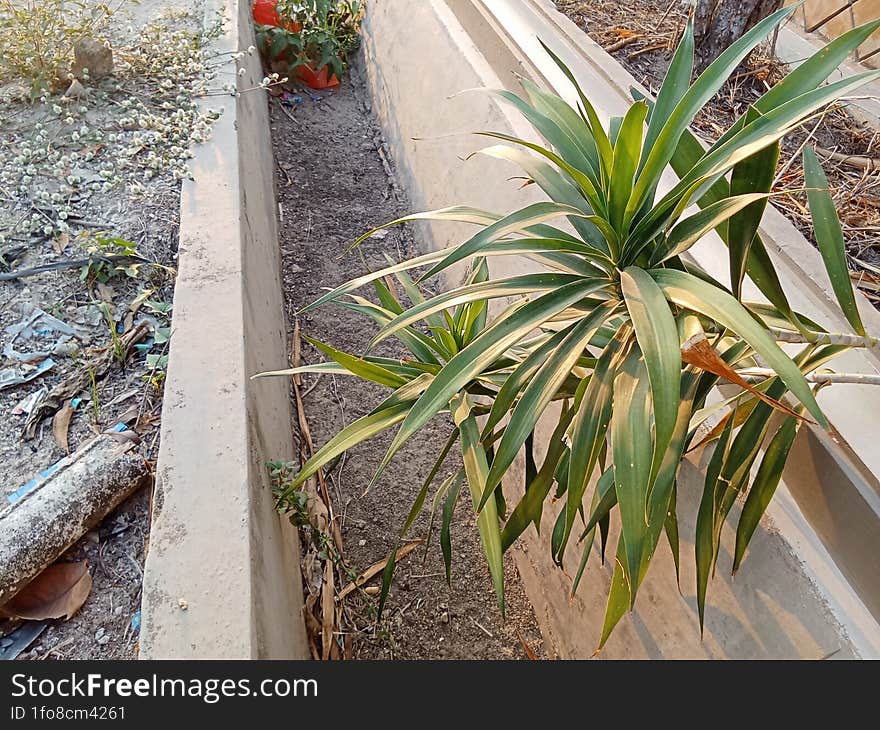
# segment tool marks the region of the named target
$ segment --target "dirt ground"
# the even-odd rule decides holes
[[[601,45],[641,83],[656,95],[686,22],[687,6],[675,0],[659,4],[648,0],[556,0],[556,5]],[[858,272],[854,279],[865,295],[880,308],[880,279],[875,271],[880,262],[880,169],[866,170],[839,162],[817,149],[831,187],[843,227],[851,271]],[[880,131],[859,122],[839,107],[832,107],[828,112],[787,136],[783,141],[776,189],[802,189],[804,185],[800,153],[804,141],[831,152],[872,158],[880,158]],[[715,140],[760,96],[786,73],[786,66],[773,56],[769,43],[754,52],[743,69],[734,75],[694,121],[693,128],[706,142]],[[790,196],[777,196],[771,202],[787,216],[808,240],[814,242],[811,221],[803,192]]]
[[[272,133],[275,147],[283,274],[290,336],[296,311],[319,296],[322,290],[384,265],[386,254],[397,260],[417,254],[418,246],[407,228],[393,228],[384,238],[368,239],[357,254],[342,256],[348,246],[367,229],[413,211],[384,166],[390,162],[371,112],[358,60],[337,91],[316,93],[298,89],[285,106],[277,99],[270,99]],[[502,621],[479,543],[473,512],[463,498],[457,507],[451,531],[453,557],[451,590],[445,583],[442,555],[436,537],[426,552],[419,548],[399,563],[381,625],[375,624],[373,600],[354,594],[345,599],[345,630],[353,633],[353,658],[370,659],[466,658],[471,659],[526,658],[523,642],[539,655],[544,655],[540,633],[511,559],[506,563],[507,617]],[[424,478],[452,428],[449,421],[438,419],[412,440],[370,493],[362,495],[393,434],[386,434],[349,451],[330,476],[336,513],[341,515],[345,561],[357,573],[387,556]],[[347,424],[372,410],[383,395],[383,389],[348,377],[304,376],[305,410],[316,446],[320,446]],[[338,306],[325,306],[300,317],[302,333],[349,352],[359,353],[374,333],[370,322]],[[410,531],[413,537],[426,535],[428,519],[424,513]],[[303,362],[321,362],[321,354],[306,343],[303,352]],[[437,478],[435,486],[458,467],[451,455]],[[390,343],[376,354],[389,355],[397,352]]]
[[[66,455],[54,436],[51,415],[39,422],[32,437],[22,435],[28,415],[13,410],[31,395],[40,402],[48,391],[87,371],[113,344],[113,328],[118,335],[144,322],[151,332],[121,365],[114,364],[104,378],[99,376],[70,396],[78,398],[67,435],[71,452],[121,421],[138,434],[140,455],[152,462],[157,454],[164,365],[150,364],[150,356],[161,359],[167,351],[177,252],[180,175],[189,143],[205,125],[188,106],[184,134],[163,125],[178,111],[180,98],[190,100],[203,76],[183,72],[188,61],[198,62],[200,51],[190,50],[185,58],[165,57],[158,43],[202,28],[198,15],[177,12],[170,17],[165,0],[149,0],[120,10],[101,34],[116,50],[114,75],[91,82],[76,100],[55,93],[31,101],[20,80],[0,80],[0,274],[56,264],[59,270],[0,281],[0,350],[11,346],[23,353],[51,351],[54,367],[31,381],[0,390],[0,510],[17,488]],[[71,619],[50,621],[18,659],[131,659],[136,657],[143,564],[148,544],[150,491],[145,489],[133,495],[58,559],[65,562],[87,560],[94,585],[84,605]],[[136,247],[140,265],[126,273],[117,270],[105,280],[66,263],[88,257],[98,235],[124,240]],[[39,308],[71,327],[74,334],[38,333],[34,339],[15,338],[12,328]],[[0,620],[0,656],[12,643],[18,620]],[[0,368],[30,371],[33,361],[22,366],[13,353],[3,352]],[[147,39],[155,21],[163,25],[152,48]],[[100,253],[117,254],[112,245]]]

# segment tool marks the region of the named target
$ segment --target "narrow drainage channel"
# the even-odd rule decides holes
[[[270,116],[275,157],[284,291],[289,337],[293,336],[295,313],[330,287],[386,265],[386,255],[398,261],[416,254],[418,246],[407,227],[392,228],[385,237],[367,239],[356,253],[342,254],[365,230],[413,211],[390,174],[390,160],[381,150],[382,136],[371,112],[360,57],[334,93],[302,90],[284,99],[270,98]],[[344,599],[342,630],[351,635],[351,657],[361,659],[416,659],[439,658],[480,659],[526,658],[524,643],[540,656],[544,654],[540,632],[511,558],[506,563],[507,609],[505,621],[500,615],[479,543],[472,510],[465,499],[459,499],[450,532],[453,552],[451,590],[446,584],[442,557],[436,534],[427,551],[420,547],[399,563],[380,626],[375,623],[375,598],[355,592]],[[341,526],[346,564],[357,574],[388,555],[423,481],[450,432],[452,423],[438,419],[414,437],[369,494],[363,494],[393,434],[385,434],[348,451],[329,476],[328,485]],[[368,413],[383,398],[383,389],[352,378],[304,375],[305,412],[316,447],[324,444],[345,425]],[[369,321],[341,307],[330,305],[304,313],[298,321],[302,333],[350,353],[361,354],[374,331]],[[313,363],[324,359],[320,352],[303,340],[302,362]],[[425,511],[414,524],[409,536],[427,535],[429,519]],[[459,467],[451,454],[435,481],[435,486]],[[399,357],[396,341],[387,340],[375,354]],[[358,293],[372,299],[372,290]]]

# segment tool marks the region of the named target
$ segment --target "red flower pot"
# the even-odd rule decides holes
[[[294,21],[283,22],[279,16],[277,10],[277,4],[278,0],[255,0],[252,11],[254,20],[257,24],[270,26],[281,27],[291,32],[298,33],[301,29],[300,24]]]
[[[294,72],[297,78],[311,88],[317,90],[331,88],[338,85],[339,81],[335,74],[331,75],[328,66],[323,66],[319,71],[309,62],[296,66]]]

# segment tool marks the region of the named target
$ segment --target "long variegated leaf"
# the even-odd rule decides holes
[[[687,273],[669,269],[652,271],[651,274],[669,300],[692,311],[706,315],[741,336],[754,350],[760,354],[782,379],[795,396],[803,403],[819,424],[827,429],[828,423],[802,373],[794,363],[779,347],[773,339],[738,301],[718,287],[714,287]]]
[[[794,8],[783,8],[759,22],[719,55],[688,90],[670,114],[649,153],[638,179],[626,210],[626,223],[632,220],[642,206],[649,191],[653,190],[663,171],[675,152],[679,139],[696,114],[715,94],[744,58],[779,24],[792,12]]]
[[[486,255],[486,245],[509,234],[518,232],[530,226],[564,216],[571,218],[579,217],[584,218],[590,214],[571,205],[553,202],[538,202],[525,207],[506,216],[493,225],[485,227],[477,234],[458,246],[421,277],[422,280],[432,277],[452,265],[474,254]]]
[[[582,500],[606,440],[608,425],[611,418],[614,384],[617,373],[632,344],[632,327],[624,324],[605,348],[586,387],[581,405],[573,421],[571,439],[571,456],[569,464],[565,530],[562,543],[562,549],[556,556],[556,563],[561,564],[571,531],[577,515],[582,508]]]
[[[651,469],[652,474],[656,474],[670,443],[678,414],[682,365],[677,326],[662,291],[648,273],[632,266],[621,273],[621,287],[640,348],[643,354],[651,386],[655,431],[654,452]]]
[[[641,153],[645,121],[648,109],[647,104],[643,102],[636,102],[629,109],[621,124],[614,146],[613,160],[608,209],[611,226],[622,234],[628,229],[624,224],[624,216],[632,191]]]
[[[739,299],[751,247],[758,230],[767,202],[767,198],[758,198],[755,202],[734,214],[727,223],[727,237],[732,294]],[[733,169],[730,182],[731,197],[756,193],[770,193],[780,152],[780,144],[771,145],[736,165]],[[753,108],[744,116],[744,124],[751,123],[760,113]]]
[[[798,422],[792,418],[788,418],[774,435],[765,453],[754,482],[748,494],[738,523],[732,572],[737,573],[748,545],[757,527],[759,522],[771,500],[781,479],[782,473],[798,429]]]
[[[726,198],[707,206],[698,212],[676,224],[669,232],[663,249],[656,254],[653,261],[660,263],[685,252],[711,231],[746,208],[765,201],[769,196],[765,193],[747,193]],[[730,243],[732,252],[734,248]]]
[[[558,288],[519,308],[515,315],[497,319],[481,335],[449,361],[416,403],[400,429],[379,467],[379,473],[388,464],[393,456],[407,440],[441,410],[447,407],[449,400],[474,377],[506,350],[546,320],[582,298],[604,286],[604,282],[592,279],[585,280]]]
[[[525,389],[508,422],[502,439],[498,446],[488,474],[480,505],[485,504],[489,496],[498,485],[519,451],[527,436],[531,433],[544,410],[551,401],[596,331],[614,311],[619,303],[611,300],[595,308],[594,312],[580,320],[571,330],[555,351],[550,354]]]
[[[464,466],[475,509],[483,492],[488,466],[485,453],[480,442],[480,432],[466,396],[456,396],[450,403],[452,414],[460,433]],[[477,524],[499,605],[503,616],[505,609],[503,558],[500,529],[495,501],[491,499],[478,513]]]
[[[549,441],[545,459],[533,482],[528,486],[522,498],[507,520],[502,533],[502,547],[505,552],[531,523],[539,532],[543,505],[551,489],[556,469],[566,449],[564,438],[574,412],[574,408],[563,408],[559,420]]]
[[[372,339],[367,349],[372,349],[380,342],[403,328],[428,317],[434,313],[465,303],[546,291],[581,280],[583,277],[567,274],[537,273],[503,279],[493,280],[452,289],[429,299],[405,311],[385,325]]]
[[[300,486],[322,466],[355,445],[370,438],[403,420],[412,406],[412,402],[403,403],[387,408],[380,407],[368,415],[358,419],[340,432],[310,458],[302,467],[292,482],[285,489],[286,494]]]
[[[653,447],[651,429],[651,392],[647,370],[639,349],[634,349],[628,356],[614,382],[614,408],[611,421],[611,436],[614,470],[614,480],[621,520],[621,528],[625,551],[624,568],[631,594],[630,603],[634,603],[646,532],[646,506],[651,484]]]

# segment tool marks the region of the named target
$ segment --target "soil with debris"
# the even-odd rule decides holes
[[[385,236],[367,239],[355,254],[343,255],[352,242],[370,228],[413,211],[390,173],[391,160],[372,114],[359,60],[335,92],[294,89],[282,101],[270,98],[271,121],[276,160],[282,263],[290,337],[297,311],[320,295],[322,290],[386,265],[386,255],[397,261],[419,253],[408,226],[392,228]],[[453,557],[451,590],[446,584],[442,557],[436,534],[427,551],[420,547],[400,561],[380,625],[375,624],[376,599],[357,592],[344,599],[343,630],[351,636],[352,658],[373,659],[476,658],[481,659],[526,658],[526,647],[545,656],[540,632],[510,556],[506,561],[507,620],[500,615],[478,538],[473,512],[465,498],[459,500],[451,530]],[[409,442],[368,495],[363,493],[390,442],[393,431],[348,451],[328,477],[334,509],[341,522],[345,560],[355,575],[387,556],[434,460],[451,432],[451,422],[438,418]],[[305,394],[305,412],[316,447],[322,445],[346,425],[371,411],[387,393],[383,388],[353,378],[304,375],[302,390]],[[328,305],[300,316],[301,333],[351,353],[361,353],[374,331],[372,323],[342,307]],[[434,483],[436,487],[461,464],[451,454]],[[411,537],[425,536],[428,529],[428,514],[422,514],[409,533]],[[302,362],[320,362],[324,357],[305,342]],[[375,353],[386,356],[400,355],[392,341],[386,341]],[[358,292],[370,298],[372,290]]]
[[[74,97],[59,91],[32,100],[20,79],[0,81],[0,297],[0,369],[7,375],[33,376],[42,362],[52,366],[27,382],[0,389],[0,510],[15,500],[18,488],[98,434],[123,424],[142,457],[152,462],[158,451],[159,421],[177,252],[180,182],[189,145],[211,124],[190,102],[202,78],[187,73],[186,62],[203,64],[195,40],[203,25],[195,12],[167,11],[165,0],[150,0],[117,14],[102,33],[116,50],[116,72],[104,80],[85,80]],[[87,560],[94,583],[84,606],[68,621],[50,621],[18,659],[131,659],[136,657],[143,567],[149,534],[150,491],[135,493],[62,556],[59,561]],[[59,388],[74,409],[67,430],[53,428],[53,408],[38,409]],[[91,257],[120,255],[128,251],[137,256],[109,264],[94,261],[87,270],[69,263]],[[18,620],[0,620],[0,651],[11,645]],[[123,353],[117,340],[140,327],[147,333]],[[15,279],[8,274],[31,268],[56,266],[55,270]],[[182,131],[168,127],[174,120],[187,122]],[[42,417],[31,420],[27,413],[36,407]],[[184,102],[187,117],[178,116]]]
[[[864,169],[831,157],[830,153],[874,159],[880,158],[880,131],[858,121],[839,106],[831,106],[827,112],[786,136],[783,140],[775,189],[801,189],[805,186],[800,152],[804,143],[815,146],[829,182],[842,224],[853,281],[876,306],[880,308],[880,202],[880,163],[872,169]],[[654,94],[658,92],[687,20],[688,7],[677,0],[659,6],[650,0],[556,0],[556,5],[614,57],[625,69]],[[713,142],[758,98],[787,73],[786,65],[775,57],[769,43],[758,48],[697,116],[691,128],[707,141]],[[810,242],[815,243],[805,192],[773,197],[771,203],[781,210]]]

